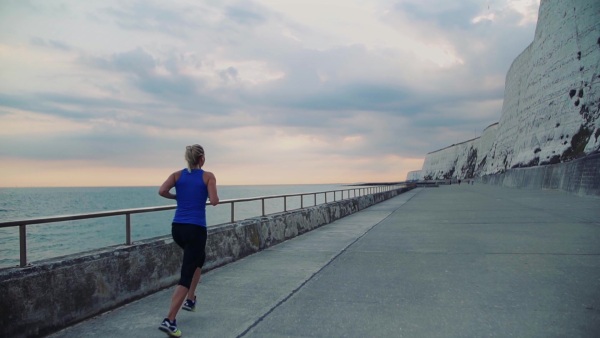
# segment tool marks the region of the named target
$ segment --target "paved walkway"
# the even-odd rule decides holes
[[[578,197],[557,191],[513,189],[464,184],[431,188],[419,188],[254,255],[205,274],[198,289],[199,304],[196,312],[180,311],[178,324],[185,337],[579,337],[600,337],[600,199]],[[60,332],[51,337],[167,337],[156,328],[166,313],[172,290],[168,289]]]

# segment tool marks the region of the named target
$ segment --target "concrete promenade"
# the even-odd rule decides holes
[[[600,198],[574,196],[559,191],[533,190],[462,184],[435,188],[418,188],[308,233],[223,267],[207,272],[198,288],[197,312],[180,311],[177,320],[184,337],[571,337],[600,337]],[[56,333],[50,337],[167,337],[156,328],[166,314],[172,292],[171,288]]]

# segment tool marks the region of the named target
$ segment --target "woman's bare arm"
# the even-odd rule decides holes
[[[170,175],[169,176],[164,182],[159,189],[159,195],[166,198],[171,199],[176,199],[176,195],[171,193],[170,191],[175,185],[179,175],[178,176],[179,172],[175,172]]]
[[[219,202],[218,192],[217,191],[216,178],[214,174],[210,172],[205,172],[205,182],[207,186],[210,204],[214,206],[216,206]]]

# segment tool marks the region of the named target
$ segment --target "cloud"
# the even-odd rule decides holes
[[[225,15],[227,19],[231,20],[239,24],[253,26],[267,22],[267,18],[260,14],[261,9],[251,3],[248,6],[248,3],[240,3],[235,6],[230,6],[226,7]]]
[[[197,26],[189,19],[190,11],[197,9],[193,6],[182,6],[175,2],[171,3],[169,6],[152,1],[128,1],[110,6],[101,9],[101,13],[111,19],[116,25],[125,30],[132,30],[147,31],[161,34],[167,34],[175,38],[181,38],[187,36],[186,28]]]
[[[413,170],[426,153],[466,139],[499,119],[506,73],[513,60],[533,40],[538,1],[332,1],[228,0],[219,2],[176,0],[167,3],[155,1],[105,1],[101,3],[51,0],[46,2],[8,1],[0,5],[0,123],[0,157],[17,166],[19,160],[74,163],[93,163],[100,168],[147,168],[152,175],[182,163],[182,150],[186,144],[202,143],[210,156],[210,166],[225,173],[220,182],[256,184],[305,182],[310,177],[316,182],[336,181],[403,180],[407,171]],[[257,179],[247,172],[262,172],[266,177]],[[149,184],[164,178],[148,177]],[[11,181],[0,181],[0,185],[10,185]]]
[[[418,1],[401,1],[394,7],[394,11],[403,16],[419,22],[431,22],[437,27],[445,29],[461,29],[466,30],[470,28],[471,19],[480,11],[482,1],[430,1],[426,2]]]
[[[68,45],[62,42],[54,40],[47,40],[37,37],[35,37],[30,40],[32,45],[37,46],[58,49],[64,51],[70,51],[71,49]]]

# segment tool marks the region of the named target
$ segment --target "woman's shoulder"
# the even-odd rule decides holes
[[[186,171],[185,167],[184,169],[178,170],[172,173],[172,176],[176,179],[174,180],[178,180],[182,175],[182,173]]]
[[[203,171],[203,176],[205,180],[214,179],[215,179],[215,175],[212,172],[208,171]]]

